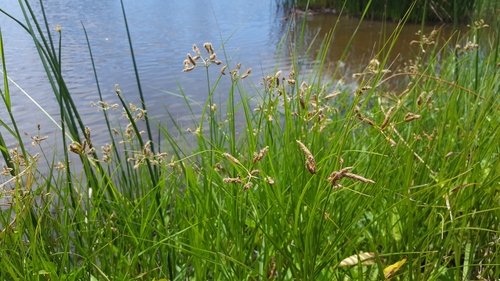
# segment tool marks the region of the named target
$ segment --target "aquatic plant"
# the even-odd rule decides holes
[[[301,49],[304,33],[299,24],[294,24],[282,40],[284,48],[289,46],[294,65],[288,70],[275,70],[262,76],[234,61],[225,53],[224,43],[203,43],[204,52],[194,45],[185,58],[179,58],[179,71],[191,75],[214,75],[210,69],[217,67],[216,84],[207,83],[207,98],[198,119],[187,96],[182,94],[187,111],[193,116],[194,129],[184,128],[172,117],[171,129],[158,125],[148,112],[141,94],[141,106],[128,103],[125,90],[116,85],[116,105],[99,95],[93,105],[99,108],[109,132],[109,143],[96,144],[90,128],[81,122],[61,69],[61,35],[65,27],[57,27],[58,39],[41,30],[50,26],[45,16],[39,22],[28,1],[21,2],[25,17],[22,25],[33,38],[60,107],[62,122],[57,122],[66,148],[62,157],[42,152],[32,156],[22,147],[21,135],[15,127],[15,112],[9,111],[10,123],[2,121],[1,126],[20,144],[17,149],[8,150],[1,134],[0,141],[3,158],[2,209],[0,213],[0,278],[8,280],[48,279],[53,280],[181,280],[245,280],[252,279],[305,280],[384,279],[424,280],[493,279],[500,270],[498,201],[500,120],[498,45],[486,47],[479,41],[460,44],[453,49],[432,44],[432,34],[417,34],[413,43],[420,46],[418,55],[400,69],[391,69],[386,57],[376,54],[368,60],[362,72],[351,74],[358,80],[354,90],[325,78],[325,57],[335,30],[327,34],[311,74],[303,75],[296,59],[309,50]],[[1,94],[6,108],[10,111],[9,83],[0,32],[0,50],[4,82]],[[213,96],[222,80],[230,85],[227,103],[215,104]],[[110,122],[113,109],[122,111],[124,124]],[[470,28],[475,36],[487,23],[479,21]],[[48,140],[38,133],[31,136],[35,146]],[[44,160],[49,164],[48,174],[38,170],[37,163]],[[401,30],[399,25],[384,47],[389,48]],[[395,89],[388,84],[396,78],[403,87]],[[161,139],[152,139],[153,130],[159,131]],[[91,54],[97,86],[98,74]],[[408,13],[401,25],[410,19]]]
[[[395,21],[401,20],[410,9],[411,11],[409,20],[413,22],[426,21],[449,21],[449,22],[466,20],[472,17],[476,7],[480,7],[482,2],[489,2],[484,0],[447,1],[445,0],[434,1],[396,0],[376,1],[368,0],[355,0],[351,1],[335,0],[279,0],[278,2],[285,7],[302,10],[309,9],[317,11],[333,9],[337,11],[342,11],[348,15],[358,17],[362,15],[365,9],[367,9],[367,17],[374,19],[385,19]]]

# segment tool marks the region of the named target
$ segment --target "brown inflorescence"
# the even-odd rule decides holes
[[[252,165],[261,160],[267,153],[269,149],[269,146],[267,146],[260,150],[258,154],[256,153],[254,153],[254,156],[252,161]]]
[[[315,174],[316,172],[316,163],[314,158],[312,154],[304,144],[298,140],[295,141],[299,144],[300,149],[305,153],[306,157],[305,165],[310,174]]]
[[[235,158],[235,157],[228,153],[223,153],[222,155],[228,159],[232,162],[238,165],[242,165],[239,160]]]
[[[352,167],[346,167],[342,169],[341,170],[332,172],[328,178],[327,177],[327,181],[331,183],[333,188],[342,188],[343,186],[337,182],[343,178],[350,178],[354,180],[366,183],[375,183],[375,182],[369,179],[363,177],[359,175],[351,173],[348,172],[354,168]]]

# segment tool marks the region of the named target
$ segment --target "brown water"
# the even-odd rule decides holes
[[[165,92],[184,94],[197,103],[203,104],[207,97],[207,80],[205,71],[201,68],[188,73],[182,73],[183,61],[194,43],[201,47],[204,42],[212,42],[221,59],[223,44],[231,68],[241,61],[243,69],[252,68],[251,80],[245,80],[246,85],[258,84],[263,77],[277,69],[291,70],[291,59],[287,52],[283,56],[277,50],[280,41],[294,15],[286,14],[275,6],[274,1],[262,0],[232,0],[135,1],[125,0],[125,5],[135,53],[149,114],[163,124],[171,124],[166,109],[185,128],[192,127],[193,123],[182,98]],[[72,96],[80,111],[84,123],[91,128],[95,146],[100,147],[108,141],[108,133],[101,113],[89,103],[99,101],[85,39],[81,24],[85,25],[88,33],[104,98],[109,104],[118,103],[114,85],[118,84],[126,98],[136,104],[140,102],[119,0],[105,1],[58,0],[44,2],[52,34],[57,35],[55,28],[59,23],[62,28],[62,65]],[[359,19],[342,17],[331,14],[319,14],[306,17],[305,45],[312,44],[311,52],[299,58],[299,63],[306,72],[313,65],[322,39],[337,24],[327,59],[327,66],[342,66],[335,79],[345,79],[352,83],[349,79],[352,73],[363,69],[379,50],[381,45],[395,28],[396,24],[365,20],[359,27],[356,35],[349,46],[347,55],[342,58],[342,54],[358,25]],[[2,30],[9,76],[58,122],[58,107],[31,39],[19,26],[0,13],[0,26]],[[41,125],[41,136],[49,135],[45,153],[62,149],[56,136],[60,135],[57,128],[44,113],[17,88],[10,84],[16,121],[21,131],[33,135],[37,133],[37,124]],[[415,34],[422,26],[408,24],[401,33],[388,60],[398,65],[420,50],[418,45],[409,46],[411,41],[420,39]],[[15,0],[3,0],[0,8],[21,19],[22,15]],[[223,79],[216,93],[216,100],[225,101],[230,83],[229,79]],[[439,42],[443,42],[453,33],[451,25],[441,26]],[[211,67],[210,73],[212,82],[217,78],[220,67]],[[0,118],[7,123],[9,119],[4,107],[0,104]],[[5,137],[12,148],[17,143],[13,137]],[[23,140],[29,146],[32,140],[27,135]],[[426,26],[424,33],[429,33],[435,26]],[[121,121],[121,113],[117,111],[114,118]],[[194,103],[195,112],[200,112],[200,108]],[[304,18],[297,15],[297,22]],[[41,9],[34,4],[36,12]],[[33,152],[38,152],[38,148],[33,148]]]

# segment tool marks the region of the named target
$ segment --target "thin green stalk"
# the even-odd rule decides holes
[[[145,101],[141,84],[138,68],[135,57],[133,49],[132,41],[129,28],[124,5],[122,0],[120,0],[124,22],[127,34],[128,41],[131,54],[131,57],[133,64],[135,76],[138,89],[142,108],[145,112],[147,110]],[[148,138],[149,140],[153,140],[150,123],[148,117],[146,117],[146,123]],[[153,170],[154,172],[150,176],[157,178],[159,174],[155,166]],[[152,145],[152,152],[155,153],[155,149]]]

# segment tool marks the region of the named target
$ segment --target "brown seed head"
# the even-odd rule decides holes
[[[352,167],[346,167],[338,171],[332,172],[328,178],[327,177],[327,181],[331,183],[334,187],[339,185],[338,182],[341,179],[351,170],[354,168]]]
[[[213,54],[214,52],[213,48],[211,43],[207,42],[203,44],[204,48],[206,49],[209,54]]]
[[[340,91],[336,91],[334,92],[333,92],[323,98],[326,100],[328,100],[337,96],[340,94]]]
[[[386,114],[385,117],[385,118],[381,125],[380,124],[380,129],[382,129],[383,130],[388,124],[390,120],[390,116],[392,112],[395,107],[394,105],[393,107],[389,108],[389,109]]]
[[[250,175],[254,176],[255,175],[260,174],[260,170],[256,169],[254,171],[253,169],[250,173]]]
[[[362,118],[361,120],[366,123],[372,126],[375,126],[375,123],[370,119],[366,118]]]
[[[249,189],[253,186],[253,183],[251,182],[249,182],[245,184],[243,188],[244,192],[245,191]]]
[[[73,142],[73,143],[69,145],[69,151],[70,151],[76,154],[81,154],[83,150],[81,145],[77,142]]]
[[[268,176],[265,178],[265,181],[269,183],[270,185],[274,185],[275,183],[274,179]]]
[[[193,46],[193,50],[197,55],[201,57],[201,53],[197,46],[196,45],[195,43]]]
[[[222,155],[228,159],[232,162],[238,165],[242,165],[239,160],[235,158],[235,157],[228,153],[223,153]]]
[[[371,180],[358,175],[349,173],[345,173],[344,175],[345,177],[353,179],[359,181],[367,183],[375,183],[375,182]]]
[[[412,112],[410,112],[405,115],[404,120],[405,122],[409,122],[416,119],[420,119],[421,117],[421,115],[410,113]]]
[[[304,144],[298,140],[295,141],[299,144],[299,146],[306,156],[306,160],[305,165],[307,169],[311,174],[315,174],[316,172],[316,163],[314,158],[312,154]]]
[[[239,184],[243,183],[243,182],[240,177],[239,174],[237,178],[231,178],[227,177],[223,179],[223,182],[226,183],[241,183]]]
[[[267,153],[269,149],[269,146],[266,146],[266,147],[260,150],[258,154],[256,153],[254,153],[254,157],[252,161],[252,165],[261,160]]]
[[[187,57],[190,63],[194,66],[196,66],[196,62],[192,56],[191,56],[188,52]]]
[[[190,67],[186,67],[185,70],[184,68],[182,72],[187,72],[192,71],[195,67],[196,66],[192,66]]]

